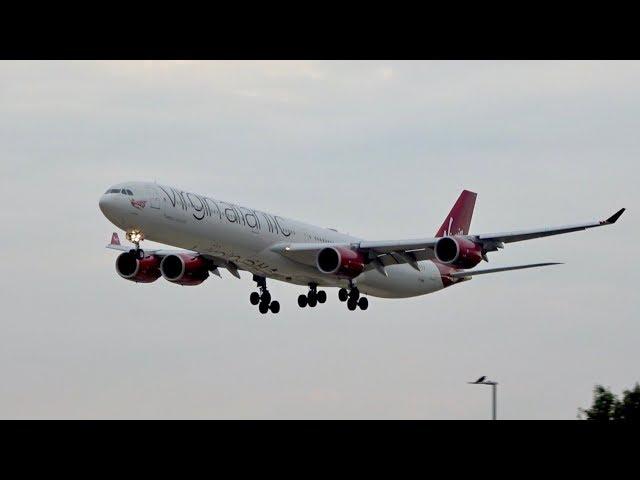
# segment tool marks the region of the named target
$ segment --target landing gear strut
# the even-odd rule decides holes
[[[350,311],[354,311],[358,307],[362,310],[366,310],[368,307],[368,299],[365,297],[361,297],[358,288],[351,284],[349,290],[341,288],[338,293],[339,300],[342,302],[347,302],[347,307]]]
[[[253,279],[259,288],[260,292],[252,292],[250,295],[250,303],[253,305],[258,305],[258,309],[260,313],[265,314],[270,310],[272,313],[277,314],[280,310],[280,305],[278,301],[272,301],[270,292],[267,289],[266,282],[266,278],[254,274]]]
[[[313,283],[309,283],[309,291],[307,295],[301,294],[298,298],[298,305],[302,308],[306,307],[307,305],[312,308],[316,306],[319,303],[325,303],[327,298],[326,292],[322,290],[318,291],[317,288],[317,284]]]
[[[134,258],[141,260],[144,258],[144,251],[140,247],[140,243],[144,238],[144,234],[140,231],[135,229],[130,231],[126,232],[126,238],[137,247],[129,251],[130,254],[134,256]]]

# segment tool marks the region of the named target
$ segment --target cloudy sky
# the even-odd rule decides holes
[[[593,385],[601,382],[618,392],[640,380],[639,274],[635,245],[640,232],[635,216],[639,202],[640,116],[640,62],[141,62],[0,62],[0,183],[4,200],[0,203],[2,267],[0,278],[0,418],[375,418],[484,419],[490,416],[490,391],[464,383],[483,374],[499,381],[499,417],[509,419],[573,419],[579,407],[589,405]],[[138,286],[115,275],[115,253],[104,249],[114,228],[98,211],[98,198],[109,185],[126,180],[154,180],[372,239],[432,236],[463,187],[479,192],[471,232],[480,233],[601,219],[624,206],[629,209],[616,226],[512,245],[490,256],[491,266],[548,261],[566,262],[562,266],[484,276],[434,294],[407,300],[370,299],[369,311],[348,312],[332,290],[327,303],[313,310],[297,308],[298,287],[271,281],[270,290],[282,306],[280,315],[260,315],[247,299],[254,286],[248,273],[239,281],[225,272],[197,287],[178,287],[162,280]]]

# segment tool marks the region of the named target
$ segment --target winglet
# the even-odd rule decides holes
[[[113,232],[111,239],[110,245],[121,245],[117,232]]]
[[[624,212],[627,209],[623,208],[622,208],[613,215],[606,220],[605,221],[606,224],[611,224],[615,223],[618,219]]]

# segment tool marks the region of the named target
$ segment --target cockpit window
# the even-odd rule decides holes
[[[122,194],[126,195],[133,196],[133,194],[132,190],[123,188],[121,189],[117,188],[119,189],[109,189],[104,193],[107,194]]]

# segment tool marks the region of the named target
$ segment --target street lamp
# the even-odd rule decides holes
[[[466,382],[470,384],[491,385],[492,387],[492,419],[495,420],[497,419],[497,387],[498,383],[494,381],[487,380],[485,375],[472,382]]]

